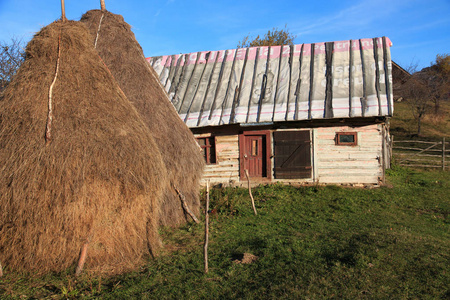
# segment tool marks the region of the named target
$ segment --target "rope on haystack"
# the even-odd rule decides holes
[[[104,15],[104,13],[103,12],[101,19],[100,19],[98,28],[96,38],[94,45],[94,49],[96,49],[97,43],[97,42],[99,35],[100,29]],[[111,71],[106,64],[102,58],[99,54],[98,52],[97,54],[98,56],[101,61],[111,76],[114,78],[114,76]],[[123,97],[127,98],[125,94],[119,85],[117,86]]]
[[[178,195],[182,203],[182,206],[185,212],[190,215],[194,222],[198,224],[199,222],[199,221],[189,208],[186,201],[185,197],[179,190],[175,185],[174,188]]]
[[[51,139],[51,127],[53,118],[52,101],[52,94],[54,85],[56,81],[59,70],[60,61],[61,47],[61,30],[60,32],[58,42],[58,54],[56,68],[55,75],[53,81],[50,86],[49,91],[48,112],[48,114],[46,128],[45,140],[47,145],[50,143]]]

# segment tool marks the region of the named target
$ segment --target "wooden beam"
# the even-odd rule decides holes
[[[64,0],[61,0],[61,19],[64,23],[67,19],[66,20],[65,10],[65,5]]]
[[[101,7],[101,11],[104,11],[102,12],[106,11],[105,2],[105,0],[100,0]]]

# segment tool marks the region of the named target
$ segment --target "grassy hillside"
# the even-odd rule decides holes
[[[422,137],[441,140],[444,137],[450,137],[450,101],[443,101],[440,108],[440,115],[435,115],[432,111],[424,117],[422,125]],[[407,102],[394,102],[394,115],[391,121],[391,134],[401,139],[413,137],[417,132],[417,121],[414,119],[411,108]]]
[[[358,299],[448,299],[450,295],[450,274],[448,267],[450,260],[450,204],[448,193],[450,186],[450,172],[421,172],[400,168],[388,170],[388,178],[393,187],[371,189],[347,188],[335,186],[298,187],[277,185],[261,186],[253,190],[258,212],[257,217],[253,213],[247,190],[237,187],[211,190],[211,214],[209,257],[210,273],[203,273],[203,247],[204,225],[190,224],[178,229],[167,229],[162,232],[168,253],[152,261],[139,271],[112,278],[97,278],[85,274],[77,279],[73,277],[73,270],[38,278],[17,274],[6,268],[4,277],[0,279],[0,299],[42,298],[53,299],[74,298],[97,299],[231,299],[235,298],[256,299],[327,299],[331,298]]]

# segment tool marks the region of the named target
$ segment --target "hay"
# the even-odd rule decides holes
[[[166,180],[165,168],[153,137],[135,109],[124,95],[92,46],[91,37],[84,24],[77,22],[55,22],[44,28],[31,40],[26,49],[26,59],[14,79],[4,92],[0,105],[0,260],[6,271],[26,271],[39,274],[51,271],[61,271],[76,264],[82,245],[89,241],[85,270],[93,272],[113,274],[132,269],[141,264],[151,248],[156,248],[160,245],[157,229],[158,209],[162,191],[161,186]],[[59,36],[61,36],[61,52],[59,72],[53,90],[53,121],[51,131],[51,141],[47,146],[44,137],[47,123],[49,88],[55,76]]]
[[[189,218],[183,211],[180,200],[175,190],[174,185],[185,196],[189,206],[194,213],[198,215],[200,207],[199,198],[200,182],[204,165],[204,160],[196,142],[190,130],[179,117],[169,100],[166,93],[159,83],[158,77],[145,59],[143,52],[128,24],[124,21],[123,17],[106,11],[92,10],[82,16],[81,21],[87,25],[92,35],[93,44],[96,43],[96,48],[129,100],[132,102],[150,129],[158,145],[168,172],[169,180],[164,193],[164,198],[161,209],[161,225],[177,225],[184,222]]]

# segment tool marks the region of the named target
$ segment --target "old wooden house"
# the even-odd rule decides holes
[[[387,37],[285,46],[258,47],[163,56],[148,58],[149,62],[157,73],[179,115],[194,133],[204,154],[207,164],[203,179],[213,183],[240,184],[246,182],[246,170],[252,182],[262,183],[267,182],[361,184],[379,184],[384,182],[384,171],[390,165],[389,145],[389,119],[393,113],[391,42]]]

